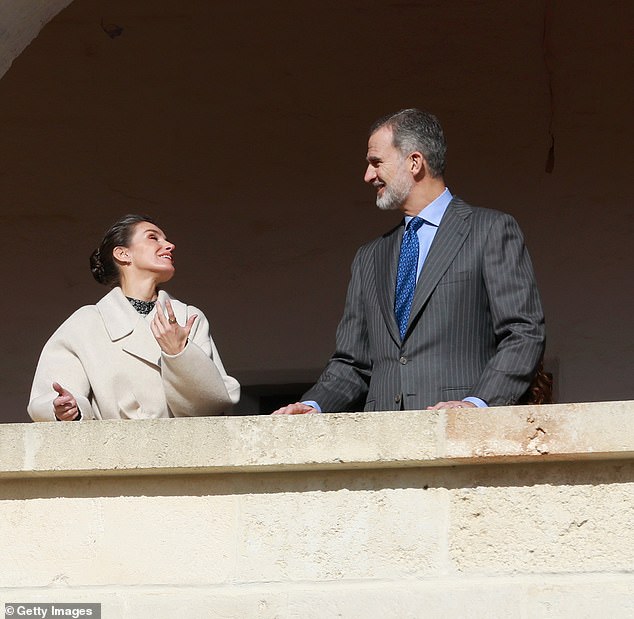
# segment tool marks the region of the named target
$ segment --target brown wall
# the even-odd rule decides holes
[[[104,292],[92,279],[86,263],[104,228],[124,212],[152,213],[176,243],[178,274],[167,290],[205,309],[227,368],[245,384],[313,380],[330,354],[355,248],[395,224],[397,216],[379,212],[362,180],[367,126],[379,115],[413,105],[437,113],[445,127],[450,147],[447,181],[452,191],[474,204],[509,211],[521,222],[535,264],[548,318],[547,368],[554,372],[559,401],[634,399],[634,347],[632,275],[632,66],[627,35],[633,12],[631,2],[584,3],[483,1],[423,2],[319,2],[84,0],[73,3],[48,24],[0,81],[0,184],[5,292],[0,326],[2,421],[26,420],[24,410],[38,354],[48,335],[78,306],[96,301]],[[553,173],[545,173],[551,123],[556,141]],[[122,35],[110,39],[101,24],[122,26]]]

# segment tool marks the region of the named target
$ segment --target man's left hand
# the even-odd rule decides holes
[[[316,413],[320,412],[313,407],[308,405],[301,402],[298,402],[282,407],[270,414],[277,415],[289,415],[308,414]]]
[[[467,401],[448,401],[446,402],[439,402],[433,406],[427,407],[427,410],[453,409],[456,408],[477,408],[476,405],[471,402]]]

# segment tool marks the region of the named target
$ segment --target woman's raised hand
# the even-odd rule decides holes
[[[179,325],[174,315],[170,301],[166,298],[164,311],[160,303],[156,301],[156,314],[150,325],[152,332],[162,351],[169,355],[175,355],[181,352],[184,348],[197,315],[191,315],[184,326]]]
[[[72,393],[65,389],[58,383],[55,382],[52,385],[53,389],[59,394],[53,401],[54,413],[57,419],[61,421],[74,421],[80,414],[75,398]]]

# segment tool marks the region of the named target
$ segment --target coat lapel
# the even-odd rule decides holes
[[[404,231],[404,224],[400,225],[389,232],[380,240],[374,254],[375,277],[378,300],[388,331],[395,342],[400,345],[401,339],[394,311],[394,300],[399,253]]]
[[[410,313],[408,328],[405,337],[407,337],[414,321],[424,307],[439,281],[452,262],[465,241],[470,230],[470,222],[471,208],[459,198],[453,198],[444,215],[433,241],[418,281]]]
[[[155,309],[145,318],[138,314],[125,297],[121,289],[117,287],[98,302],[97,306],[112,342],[120,341],[123,350],[158,367],[160,363],[160,348],[149,328],[148,322],[155,313]]]

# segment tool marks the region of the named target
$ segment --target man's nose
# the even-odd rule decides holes
[[[368,165],[365,173],[364,180],[367,183],[372,183],[376,178],[377,177],[375,168],[372,165]]]

